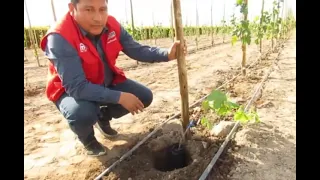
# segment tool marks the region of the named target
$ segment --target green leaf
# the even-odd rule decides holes
[[[202,102],[202,109],[206,111],[210,108],[209,106],[209,102],[206,100]]]
[[[255,119],[254,117],[255,121],[255,122],[260,123],[261,121],[260,122],[260,118],[257,113],[256,115],[255,113]]]
[[[231,108],[237,108],[241,107],[237,104],[230,101],[226,101],[228,102],[225,102],[227,106],[229,106]]]
[[[243,0],[236,0],[236,5],[241,5],[243,2]]]
[[[214,106],[214,101],[208,101],[209,106],[211,109],[215,109]]]
[[[208,96],[207,100],[215,102],[214,103],[214,109],[219,109],[226,100],[227,102],[227,99],[226,94],[225,94],[222,92],[218,90],[213,90],[209,96]]]
[[[210,131],[212,129],[213,125],[213,124],[208,121],[207,123],[207,127]]]
[[[255,38],[255,44],[258,45],[260,41],[259,41],[258,37],[256,40]]]
[[[251,35],[248,35],[244,38],[246,38],[246,42],[249,46],[251,43]]]
[[[209,120],[205,117],[202,117],[200,121],[202,126],[203,124],[205,126],[208,121]]]
[[[234,115],[234,120],[242,122],[246,122],[251,119],[246,115],[244,111],[237,111]]]
[[[232,40],[231,41],[233,46],[237,41],[238,40],[237,36],[232,36]]]
[[[202,117],[200,121],[202,123],[200,124],[209,129],[212,129],[212,125],[213,126],[211,122],[209,122],[209,121],[206,117]]]
[[[255,22],[259,20],[260,19],[259,16],[256,16],[254,19]]]
[[[228,111],[229,113],[230,111],[226,106],[222,106],[222,107],[218,109],[217,113],[219,116],[223,116],[227,115]]]

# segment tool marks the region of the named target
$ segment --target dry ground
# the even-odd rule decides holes
[[[120,56],[118,65],[124,68],[128,77],[142,83],[151,88],[154,94],[154,100],[151,106],[144,112],[136,116],[128,115],[112,121],[113,126],[122,134],[117,139],[105,139],[96,131],[99,140],[110,149],[108,155],[99,159],[85,157],[82,147],[68,127],[66,122],[56,109],[44,96],[43,90],[46,74],[46,67],[36,67],[34,61],[30,60],[25,64],[26,83],[24,104],[25,108],[25,130],[24,157],[25,163],[24,167],[25,179],[62,179],[71,180],[92,179],[144,137],[157,123],[180,109],[180,100],[179,85],[176,62],[156,64],[140,64],[136,67],[136,62],[129,59],[125,56]],[[221,173],[221,177],[233,177],[237,179],[275,179],[264,175],[270,175],[271,168],[275,178],[279,178],[280,173],[292,175],[282,179],[293,179],[295,174],[288,167],[295,167],[294,156],[290,157],[286,151],[295,153],[295,134],[295,126],[290,124],[295,113],[278,106],[291,107],[278,100],[295,99],[295,92],[287,90],[280,86],[287,86],[281,78],[295,78],[289,72],[288,67],[284,67],[278,75],[272,74],[274,78],[272,84],[267,83],[261,99],[273,103],[273,109],[260,109],[261,119],[266,126],[259,126],[265,133],[256,128],[246,128],[238,133],[236,141],[242,148],[238,151],[232,151],[233,159],[239,158],[240,164],[237,169]],[[211,144],[208,149],[202,150],[198,140],[188,142],[189,151],[194,152],[193,160],[198,158],[197,162],[183,169],[166,173],[155,171],[150,163],[149,149],[152,144],[158,144],[168,139],[172,142],[177,139],[177,133],[169,133],[180,131],[176,121],[171,122],[149,142],[141,147],[128,161],[123,162],[117,167],[112,172],[106,179],[126,179],[130,177],[134,179],[196,179],[202,172],[218,147],[220,140],[210,140]],[[230,43],[217,45],[213,48],[202,50],[187,56],[189,92],[189,99],[191,103],[236,74],[241,60],[241,49],[239,43],[232,47]],[[243,78],[239,78],[231,85],[226,90],[231,91],[240,99],[247,99],[258,80],[247,81]],[[249,77],[262,76],[271,64],[272,58],[252,68]],[[248,64],[254,62],[259,54],[257,46],[252,44],[247,50]],[[291,44],[296,42],[292,40],[285,47],[287,54],[294,50]],[[253,152],[257,161],[255,162],[247,160]],[[170,40],[162,40],[164,45],[160,46],[170,46]],[[282,162],[289,164],[287,169],[281,168]],[[264,50],[268,50],[269,42],[264,42]],[[203,38],[203,44],[210,44],[209,39]],[[193,176],[187,173],[194,166]],[[285,65],[295,70],[295,60],[293,65]],[[286,61],[280,59],[278,68],[281,68],[281,63]],[[257,162],[261,164],[260,169],[255,168]],[[216,43],[220,43],[222,38],[217,38]],[[189,50],[195,48],[189,43]],[[293,93],[289,99],[286,93]],[[272,158],[259,155],[268,155],[268,152]],[[274,95],[277,101],[270,99]],[[274,144],[277,139],[281,144]],[[261,143],[256,145],[254,139]],[[289,84],[290,89],[296,87]],[[296,83],[290,80],[286,83]],[[268,116],[263,114],[268,110]],[[280,110],[285,112],[278,114]],[[256,136],[250,139],[250,135]],[[292,146],[288,143],[292,140]],[[255,147],[255,151],[249,149]],[[248,177],[244,173],[248,171]],[[252,167],[257,171],[252,171]],[[251,143],[252,147],[247,146]],[[255,177],[250,174],[254,173]]]
[[[274,67],[274,71],[270,74],[269,78],[264,87],[261,99],[257,102],[261,104],[257,112],[260,114],[262,123],[256,126],[248,127],[237,133],[236,138],[237,144],[244,147],[234,154],[238,158],[240,158],[244,161],[237,165],[231,174],[232,179],[239,180],[245,179],[248,180],[296,180],[296,44],[295,33],[293,36],[285,45],[280,55],[278,63]]]

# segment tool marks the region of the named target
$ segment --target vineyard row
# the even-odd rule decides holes
[[[132,35],[133,35],[135,40],[146,40],[151,39],[170,38],[174,37],[174,30],[169,27],[153,26],[155,27],[143,27],[139,28],[139,27],[135,28],[135,32],[133,33],[132,29],[129,27],[125,27],[126,30]],[[197,27],[195,26],[189,26],[185,27],[184,28],[184,34],[185,36],[206,35],[210,35],[212,31],[212,33],[217,35],[220,34],[224,34],[230,32],[231,32],[232,28],[228,26],[212,26],[214,27],[206,26]],[[43,36],[47,31],[50,27],[33,27],[32,30],[33,31],[36,38],[37,44],[38,44]],[[30,48],[31,44],[30,33],[28,33],[28,28],[24,28],[24,45],[25,47]]]

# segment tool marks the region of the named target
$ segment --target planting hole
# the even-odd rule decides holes
[[[171,171],[185,167],[191,163],[189,162],[192,162],[190,155],[186,149],[185,145],[181,145],[179,149],[179,143],[175,143],[158,151],[153,152],[153,162],[154,168],[160,171],[166,172],[167,171]]]

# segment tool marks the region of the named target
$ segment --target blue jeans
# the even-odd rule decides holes
[[[77,100],[70,96],[65,93],[60,98],[55,104],[64,117],[66,118],[71,129],[78,137],[80,141],[84,144],[86,144],[91,141],[94,137],[94,133],[93,126],[102,115],[104,120],[112,120],[112,118],[119,118],[129,113],[129,112],[119,104],[102,104],[95,102],[83,100]],[[153,97],[151,90],[141,84],[138,83],[129,79],[126,80],[126,81],[115,86],[111,86],[110,89],[125,92],[131,93],[138,97],[146,108],[152,103]],[[104,110],[103,115],[100,111],[100,106],[108,106]]]

